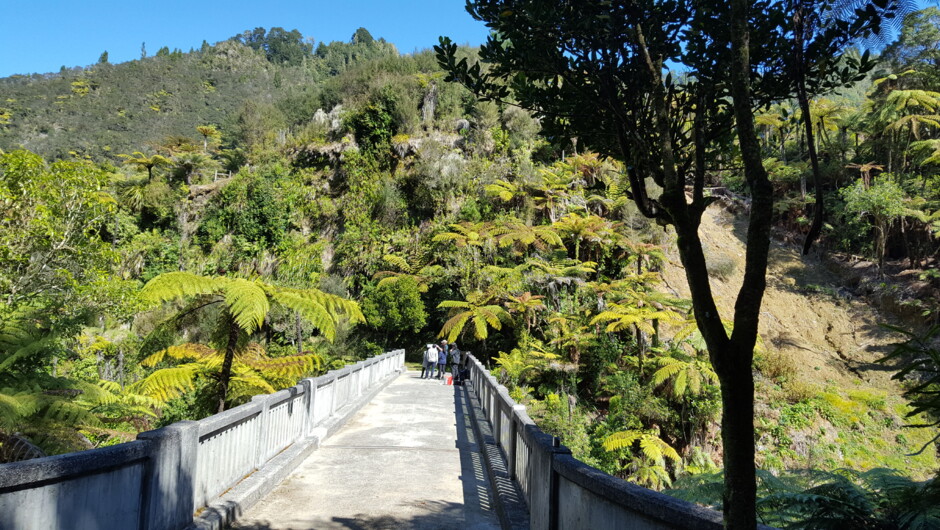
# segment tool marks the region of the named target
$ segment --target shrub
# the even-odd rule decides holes
[[[710,252],[706,252],[706,266],[709,276],[717,278],[726,281],[733,275],[737,267],[735,262],[730,258],[723,254],[717,254]]]
[[[767,352],[755,358],[755,363],[758,370],[766,377],[779,381],[789,380],[796,372],[796,364],[792,358],[781,352]]]

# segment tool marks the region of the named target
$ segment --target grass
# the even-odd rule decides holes
[[[776,471],[791,468],[815,467],[829,469],[844,467],[863,470],[879,467],[887,467],[897,469],[919,480],[932,476],[940,464],[937,452],[929,448],[920,454],[914,455],[936,433],[930,429],[906,427],[912,423],[917,423],[917,418],[904,418],[911,409],[903,399],[879,390],[867,388],[842,389],[830,384],[812,397],[789,404],[782,402],[789,394],[784,383],[784,389],[775,393],[776,398],[771,407],[773,417],[763,418],[757,423],[758,433],[762,440],[774,442],[766,445],[760,456],[762,468]],[[794,440],[802,440],[802,445],[795,444]],[[799,454],[796,449],[802,449],[806,454]]]
[[[722,254],[707,253],[706,258],[706,266],[709,276],[717,278],[726,281],[732,277],[737,268],[735,261],[728,257]]]

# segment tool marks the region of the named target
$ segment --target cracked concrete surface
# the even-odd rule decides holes
[[[464,394],[435,380],[421,380],[416,372],[406,372],[384,389],[344,427],[331,437],[268,496],[243,514],[232,528],[262,530],[350,529],[436,529],[441,528],[494,529],[500,526],[492,504],[490,485],[484,469],[479,446],[470,425]]]

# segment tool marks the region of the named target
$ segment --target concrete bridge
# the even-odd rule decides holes
[[[246,529],[523,528],[550,529],[564,528],[721,528],[721,514],[621,481],[578,461],[554,438],[540,431],[497,381],[471,356],[471,381],[465,386],[445,386],[404,370],[404,351],[398,350],[326,374],[197,422],[181,422],[139,435],[136,441],[111,447],[0,466],[0,529],[116,529],[165,530],[236,528]]]

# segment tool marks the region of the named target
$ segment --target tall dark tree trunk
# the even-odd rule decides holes
[[[744,361],[752,357],[753,345],[742,350],[731,345],[726,356],[730,359],[738,359],[727,363],[720,363],[715,366],[720,382],[722,406],[722,417],[721,422],[724,477],[723,508],[725,527],[736,529],[752,529],[756,527],[755,445],[753,420],[754,414],[754,386],[750,362]]]
[[[232,365],[239,337],[239,327],[232,318],[229,324],[229,330],[225,353],[219,379],[219,394],[218,398],[219,402],[218,412],[223,412],[225,409],[225,404],[228,388],[231,378]]]
[[[662,81],[662,59],[643,54],[650,70],[653,94],[651,101],[663,166],[663,190],[660,199],[666,218],[675,226],[679,252],[689,285],[697,324],[707,344],[710,358],[721,383],[722,403],[722,432],[724,473],[723,513],[726,528],[753,529],[756,525],[756,492],[753,414],[754,388],[751,369],[761,303],[765,286],[772,210],[772,188],[761,161],[759,140],[755,130],[749,83],[750,69],[748,46],[747,0],[731,0],[732,36],[731,91],[746,178],[753,199],[748,228],[745,275],[735,306],[734,334],[728,337],[713,297],[698,229],[706,204],[702,196],[701,169],[697,172],[691,205],[687,202],[684,178],[679,174],[673,150],[667,99]],[[638,27],[637,39],[643,53],[647,50],[642,33]],[[697,142],[697,149],[704,149],[703,142]]]
[[[717,340],[703,333],[709,347],[709,354],[721,384],[722,402],[722,436],[724,473],[723,514],[726,528],[749,529],[756,527],[756,486],[754,456],[755,433],[753,424],[754,390],[752,371],[753,351],[756,342],[761,303],[765,288],[773,203],[773,190],[759,156],[759,147],[755,130],[749,83],[750,73],[748,6],[747,0],[731,0],[731,32],[732,38],[731,90],[738,139],[741,149],[745,175],[752,197],[746,242],[746,261],[744,279],[735,303],[734,328],[730,341]]]
[[[807,147],[810,158],[813,180],[815,199],[813,221],[804,241],[802,254],[807,255],[811,249],[814,242],[820,234],[824,218],[824,199],[821,174],[813,128],[813,122],[806,85],[805,59],[804,53],[806,25],[805,18],[805,7],[803,2],[798,0],[793,18],[795,41],[795,56],[794,73],[797,91],[797,97],[802,115]]]

